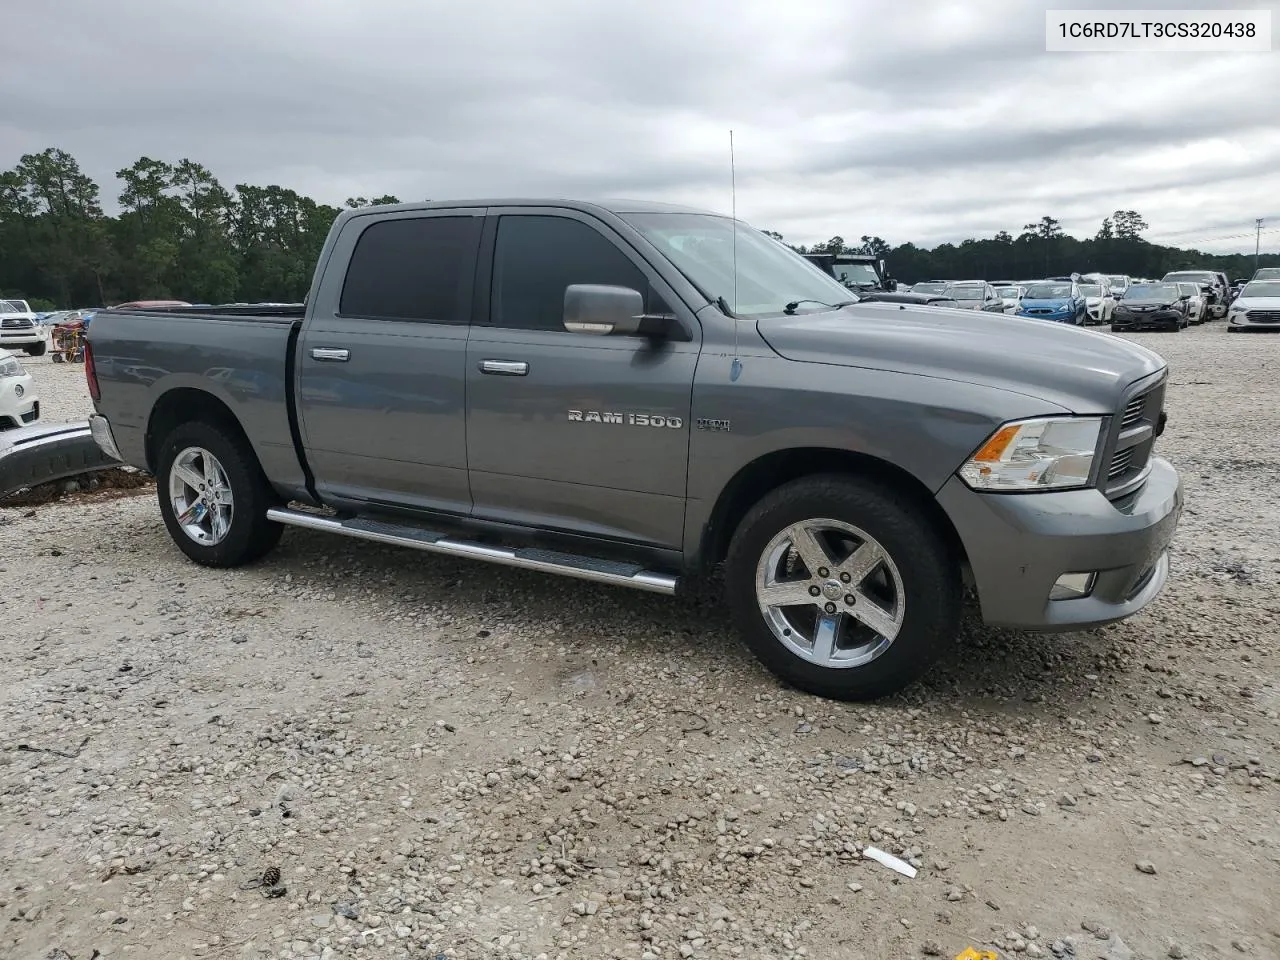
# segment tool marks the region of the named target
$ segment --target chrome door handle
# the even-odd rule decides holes
[[[525,376],[528,372],[528,363],[523,361],[489,360],[482,360],[479,364],[479,368],[482,373],[495,375],[512,376]]]
[[[349,350],[340,348],[312,348],[311,355],[314,360],[323,361],[346,362],[349,358]]]

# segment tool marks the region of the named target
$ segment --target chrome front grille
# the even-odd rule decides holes
[[[1146,478],[1153,446],[1157,434],[1162,428],[1166,376],[1126,400],[1113,419],[1107,445],[1107,455],[1100,473],[1102,486],[1108,498],[1117,499],[1135,491]]]
[[[1246,312],[1246,317],[1249,322],[1258,323],[1280,323],[1280,310],[1251,310]]]

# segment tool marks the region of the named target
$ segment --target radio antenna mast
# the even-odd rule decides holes
[[[739,322],[736,315],[736,311],[738,303],[738,273],[736,253],[737,226],[736,209],[736,168],[735,163],[733,129],[729,129],[729,143],[731,178],[731,207],[733,294],[734,355],[736,363],[738,352],[738,330]]]

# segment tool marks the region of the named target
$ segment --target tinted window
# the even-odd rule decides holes
[[[455,323],[468,322],[465,312],[474,278],[475,255],[483,219],[477,217],[449,217],[405,218],[379,221],[367,227],[359,237],[350,262],[340,300],[339,312],[345,316]]]
[[[492,316],[494,325],[509,328],[563,331],[565,289],[572,284],[597,284],[627,287],[641,292],[650,301],[649,285],[644,275],[623,253],[601,234],[583,222],[560,216],[503,216],[499,222],[493,268]]]

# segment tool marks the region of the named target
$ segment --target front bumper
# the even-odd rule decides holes
[[[1062,312],[1057,312],[1049,314],[1036,314],[1020,311],[1018,315],[1029,319],[1033,319],[1051,322],[1074,324],[1076,317],[1076,313],[1072,311]]]
[[[1159,311],[1150,313],[1123,314],[1119,313],[1113,314],[1111,322],[1113,326],[1136,330],[1149,329],[1154,329],[1164,330],[1177,328],[1182,325],[1183,318],[1181,314],[1175,311]]]
[[[39,419],[40,401],[34,385],[34,380],[28,373],[21,376],[0,379],[0,428],[10,428],[30,425]]]
[[[954,476],[941,490],[937,499],[955,526],[967,554],[985,622],[990,625],[1046,632],[1086,629],[1122,620],[1140,611],[1158,595],[1168,578],[1168,550],[1182,509],[1183,495],[1179,475],[1167,461],[1153,456],[1149,477],[1138,491],[1114,504],[1097,489],[1026,494],[977,493]],[[1049,600],[1054,583],[1066,573],[1097,573],[1090,595],[1078,599]]]
[[[1228,317],[1228,329],[1233,331],[1244,330],[1280,330],[1280,320],[1251,321],[1244,315],[1235,314]]]
[[[40,344],[46,341],[47,337],[44,329],[39,327],[27,330],[15,331],[0,331],[0,349],[19,349]]]

